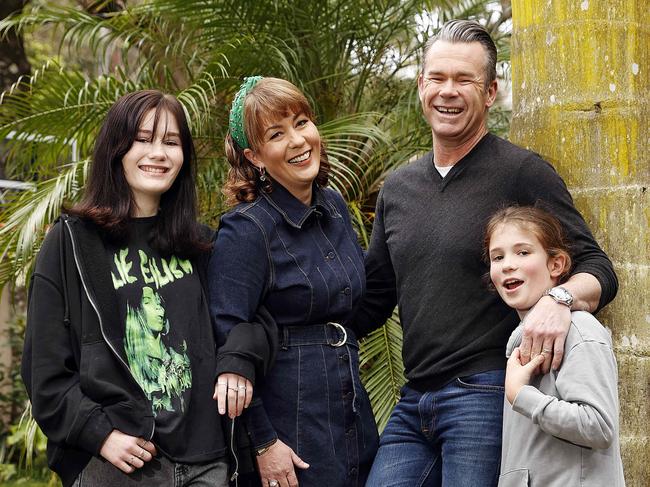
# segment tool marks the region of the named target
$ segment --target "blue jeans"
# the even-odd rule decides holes
[[[497,485],[500,461],[505,370],[494,370],[456,379],[437,391],[421,393],[404,385],[400,401],[396,406],[380,439],[380,446],[367,482],[366,487],[458,487],[465,486],[488,487]]]

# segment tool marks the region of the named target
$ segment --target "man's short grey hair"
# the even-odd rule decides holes
[[[483,46],[486,52],[485,79],[485,90],[496,78],[496,73],[497,51],[495,44],[490,35],[482,25],[475,21],[454,19],[446,22],[435,36],[431,37],[426,43],[424,48],[422,64],[423,72],[427,54],[431,48],[436,42],[441,41],[452,43],[469,43],[478,42]]]

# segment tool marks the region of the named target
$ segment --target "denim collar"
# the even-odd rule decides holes
[[[314,213],[319,216],[325,213],[335,217],[337,212],[335,208],[327,199],[323,190],[315,184],[313,185],[312,200],[312,204],[308,206],[301,202],[280,184],[274,181],[272,184],[272,191],[269,193],[262,192],[261,194],[282,216],[288,224],[296,228],[301,228],[307,219]]]

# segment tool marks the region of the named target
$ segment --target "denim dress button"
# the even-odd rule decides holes
[[[327,253],[326,258],[332,260],[335,258],[335,253],[332,251],[331,251]]]
[[[345,287],[342,292],[346,295],[350,295],[351,294],[351,290],[350,287]]]

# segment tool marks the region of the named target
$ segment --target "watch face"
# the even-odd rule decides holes
[[[550,290],[549,293],[555,299],[564,303],[568,304],[572,303],[573,299],[571,295],[566,289],[559,287],[555,287]]]

